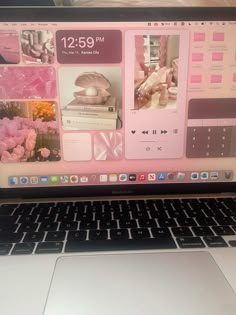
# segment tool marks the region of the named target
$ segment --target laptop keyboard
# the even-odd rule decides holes
[[[44,254],[51,253],[67,253],[93,251],[132,250],[145,249],[162,249],[220,247],[236,247],[236,198],[206,198],[204,199],[171,199],[110,201],[41,203],[0,204],[0,255]]]

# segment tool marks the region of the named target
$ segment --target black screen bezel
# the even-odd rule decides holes
[[[159,7],[161,8],[153,7],[146,8],[140,7],[116,8],[92,7],[94,8],[75,7],[2,7],[0,10],[0,22],[10,23],[19,22],[90,22],[107,22],[111,21],[118,22],[138,21],[143,22],[148,21],[220,21],[236,21],[236,7]],[[236,182],[231,182],[209,183],[204,183],[152,184],[102,185],[58,187],[50,187],[4,188],[0,189],[0,199],[11,198],[12,200],[20,198],[56,198],[86,197],[113,196],[134,195],[154,195],[177,194],[206,194],[228,192],[235,192]]]

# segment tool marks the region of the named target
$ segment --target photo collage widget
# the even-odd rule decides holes
[[[23,30],[19,32],[2,30],[0,33],[0,162],[7,163],[32,162],[61,161],[60,135],[57,111],[56,94],[56,73],[54,67],[50,66],[54,61],[54,42],[52,32],[47,30]]]
[[[122,135],[118,130],[122,128],[122,74],[120,64],[122,60],[122,37],[120,31],[77,31],[59,31],[53,32],[46,29],[38,30],[25,29],[20,31],[0,31],[0,162],[68,161],[111,160],[119,160],[123,157],[122,140]],[[116,53],[110,54],[111,45]]]

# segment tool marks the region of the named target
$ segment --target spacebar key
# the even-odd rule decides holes
[[[173,239],[169,238],[162,239],[143,239],[135,240],[137,239],[115,240],[108,240],[86,241],[67,241],[65,248],[65,252],[66,252],[101,251],[129,250],[150,249],[172,249],[177,248],[175,243]]]
[[[40,254],[55,253],[61,253],[62,251],[63,246],[63,242],[41,242],[40,244],[39,242],[35,251],[36,254]]]

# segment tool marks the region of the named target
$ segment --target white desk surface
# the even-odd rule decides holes
[[[0,257],[0,313],[3,315],[43,315],[44,308],[56,260],[60,255],[50,255],[11,256],[4,256]],[[236,293],[236,248],[223,248],[221,249],[213,249],[209,250],[216,262],[235,291]]]

